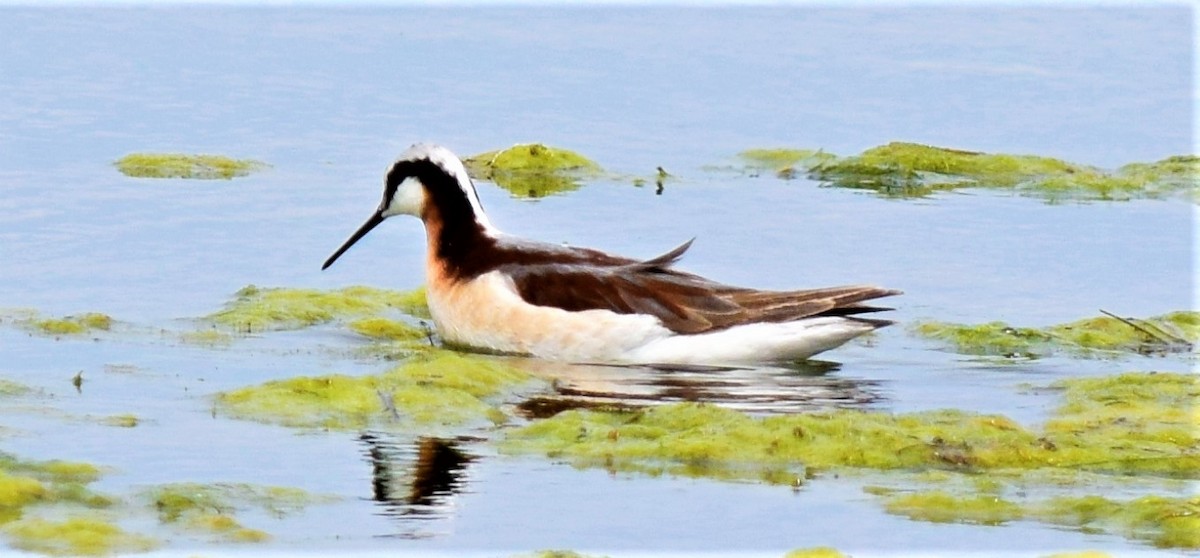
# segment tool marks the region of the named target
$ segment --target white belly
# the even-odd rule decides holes
[[[839,317],[814,317],[779,323],[752,323],[712,332],[687,335],[674,335],[649,342],[628,354],[624,360],[628,362],[723,365],[748,365],[797,361],[839,346],[850,340],[874,329],[870,324]]]

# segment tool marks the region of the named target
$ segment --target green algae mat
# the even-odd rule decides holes
[[[1031,520],[1049,524],[1098,532],[1118,533],[1129,538],[1143,540],[1161,548],[1200,548],[1200,497],[1178,497],[1146,496],[1124,500],[1115,500],[1099,496],[1068,497],[1059,496],[1040,502],[1021,501],[993,493],[957,494],[936,490],[901,493],[885,497],[885,511],[914,520],[941,523],[959,523],[994,526],[1020,520]]]
[[[969,355],[1012,358],[1036,358],[1053,354],[1065,354],[1076,357],[1092,358],[1136,354],[1157,355],[1173,353],[1190,353],[1200,341],[1200,311],[1178,311],[1144,319],[1122,317],[1110,314],[1040,328],[1012,326],[1000,321],[978,324],[964,324],[929,321],[916,322],[910,329],[913,334],[943,343],[953,351]]]
[[[98,556],[147,552],[161,547],[174,538],[200,539],[220,543],[257,543],[269,540],[272,535],[261,529],[244,526],[237,517],[243,510],[256,509],[277,517],[299,512],[311,505],[333,502],[334,497],[307,493],[301,489],[243,483],[179,483],[150,486],[133,495],[115,495],[98,491],[92,486],[112,470],[91,463],[59,460],[28,460],[0,450],[0,539],[15,549],[52,556]],[[33,394],[33,390],[10,381],[0,381],[0,398],[14,398]],[[134,518],[143,529],[153,516],[162,529],[148,534],[129,529],[123,523]],[[135,426],[128,424],[114,424],[123,427]]]
[[[680,404],[656,406],[632,412],[569,411],[509,432],[503,447],[515,453],[541,453],[583,464],[649,472],[751,479],[790,483],[805,474],[805,469],[858,468],[885,470],[933,467],[970,470],[1060,468],[1125,475],[1150,474],[1169,477],[1200,478],[1200,411],[1193,405],[1200,396],[1200,383],[1194,375],[1131,373],[1112,377],[1063,380],[1049,386],[1062,392],[1063,402],[1055,414],[1040,430],[1029,429],[1003,416],[979,414],[954,409],[903,414],[852,410],[807,414],[758,417],[709,404]]]
[[[237,177],[241,177],[266,169],[269,165],[259,161],[248,159],[236,159],[219,155],[194,155],[178,153],[132,153],[121,158],[113,163],[117,170],[126,176],[138,178],[175,178],[209,180],[218,179],[228,180]]]
[[[45,317],[34,310],[18,310],[0,311],[0,322],[7,322],[31,333],[54,336],[75,336],[111,330],[114,324],[113,317],[97,312],[90,312],[60,317]]]
[[[517,197],[538,198],[553,194],[565,193],[580,188],[582,180],[598,178],[604,174],[599,164],[576,152],[570,150],[534,143],[514,145],[508,148],[481,153],[464,158],[463,162],[472,178],[492,182]]]
[[[369,358],[402,359],[400,363],[381,373],[361,375],[332,374],[294,377],[218,393],[213,411],[232,417],[293,427],[350,430],[372,427],[396,429],[459,427],[470,424],[492,425],[505,423],[509,416],[498,407],[508,398],[541,385],[531,375],[497,360],[437,348],[432,341],[432,331],[421,321],[429,317],[424,290],[398,291],[357,286],[331,290],[246,287],[238,291],[225,308],[198,320],[222,329],[202,329],[194,335],[226,335],[229,343],[238,335],[295,330],[332,323],[359,335],[363,341],[356,353]]]
[[[924,483],[914,482],[901,491],[883,491],[886,511],[920,520],[995,525],[1020,519],[1113,532],[1172,548],[1200,548],[1200,498],[1156,494],[1116,501],[1093,494],[1065,496],[1039,501],[1004,500],[996,491],[1022,492],[1020,484],[1050,473],[1059,475],[1055,481],[1084,491],[1139,478],[1200,480],[1200,382],[1194,374],[1130,373],[1115,376],[1061,380],[1047,387],[1061,393],[1060,406],[1040,428],[1028,428],[1002,416],[953,409],[902,414],[853,410],[794,415],[758,417],[708,404],[672,404],[625,412],[573,410],[508,431],[500,447],[506,452],[541,454],[579,466],[654,475],[665,474],[763,482],[799,486],[827,471],[892,471],[900,473],[940,471],[986,481],[988,492],[961,494],[915,489]]]
[[[251,509],[259,509],[273,516],[284,516],[298,512],[311,505],[332,502],[332,497],[312,494],[296,488],[258,485],[246,483],[171,483],[147,488],[138,496],[152,505],[161,524],[170,527],[172,531],[187,536],[198,536],[219,542],[256,543],[271,540],[271,535],[263,530],[244,526],[236,517],[239,512]]]
[[[233,417],[295,427],[349,430],[359,430],[367,427],[386,428],[428,429],[439,426],[461,427],[470,424],[503,424],[509,417],[497,406],[508,396],[531,383],[534,378],[519,369],[481,358],[442,350],[430,350],[382,373],[362,376],[330,375],[315,377],[297,377],[220,393],[216,399],[216,411]]]
[[[167,540],[127,530],[118,523],[120,518],[154,515],[167,532],[180,537],[230,543],[259,543],[271,539],[269,532],[241,525],[237,516],[240,511],[258,508],[278,517],[298,512],[311,505],[332,502],[333,497],[310,494],[300,489],[239,483],[176,483],[150,487],[128,500],[95,492],[88,486],[102,475],[100,469],[90,464],[58,461],[35,462],[0,453],[0,534],[13,548],[41,554],[60,556],[96,556],[145,552],[161,547]]]
[[[743,170],[755,173],[770,173],[785,179],[805,176],[832,187],[872,191],[886,197],[907,198],[964,188],[982,188],[1008,191],[1049,200],[1124,200],[1142,198],[1163,198],[1183,194],[1200,200],[1200,156],[1179,155],[1148,163],[1131,163],[1111,171],[1042,156],[987,153],[904,142],[891,142],[852,156],[840,156],[820,150],[784,148],[747,150],[738,154]]]
[[[300,329],[341,319],[359,319],[380,318],[385,311],[391,310],[421,319],[429,319],[423,288],[410,291],[399,291],[360,286],[353,286],[330,291],[313,289],[265,288],[250,285],[239,290],[225,308],[201,319],[227,329],[245,333]],[[413,336],[413,331],[400,332],[397,322],[361,322],[358,328],[369,335],[386,336],[386,332],[376,330],[383,328],[396,335]]]

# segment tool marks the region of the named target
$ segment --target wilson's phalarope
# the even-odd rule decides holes
[[[891,322],[857,316],[886,309],[864,305],[864,301],[894,295],[900,292],[866,285],[790,291],[764,291],[725,285],[672,268],[691,244],[691,240],[662,255],[641,261],[593,250],[521,239],[502,233],[491,225],[462,162],[446,147],[418,143],[404,152],[387,173],[382,203],[370,217],[322,266],[325,270],[351,246],[388,217],[403,214],[421,217],[427,233],[427,298],[430,311],[442,339],[452,344],[480,350],[578,362],[677,364],[745,364],[799,360],[834,347]]]

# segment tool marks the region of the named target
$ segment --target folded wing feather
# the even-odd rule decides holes
[[[521,297],[532,304],[574,311],[604,309],[623,314],[648,314],[656,317],[669,329],[678,333],[697,333],[718,330],[753,322],[782,322],[823,315],[846,316],[879,311],[888,309],[860,304],[865,301],[898,294],[899,291],[864,285],[789,291],[765,291],[729,286],[671,268],[691,245],[689,241],[672,250],[652,259],[608,265],[582,261],[501,267],[500,271],[509,275]],[[864,320],[877,326],[886,325],[886,320]]]

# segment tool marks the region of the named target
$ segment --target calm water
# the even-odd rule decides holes
[[[325,273],[319,264],[377,205],[383,172],[394,156],[414,141],[435,140],[465,155],[532,140],[579,150],[615,172],[645,176],[661,165],[678,177],[661,195],[623,180],[599,181],[568,195],[522,202],[489,184],[478,185],[494,224],[513,233],[648,257],[698,235],[683,267],[729,282],[777,288],[869,281],[906,290],[895,318],[1050,324],[1108,311],[1140,317],[1193,306],[1194,206],[1185,200],[1055,204],[992,192],[967,191],[918,200],[889,200],[814,184],[703,171],[746,148],[785,145],[851,154],[893,140],[1051,156],[1108,168],[1192,151],[1192,15],[1182,7],[1136,8],[510,8],[213,8],[7,9],[0,10],[0,307],[35,308],[49,316],[100,310],[134,328],[181,328],[179,320],[212,312],[244,285],[332,288],[356,283],[409,289],[420,284],[424,242],[419,222],[391,220]],[[0,327],[0,376],[45,389],[52,412],[1,408],[0,449],[33,458],[81,459],[115,468],[97,487],[118,494],[160,482],[240,481],[291,486],[347,497],[268,527],[277,537],[268,549],[355,552],[522,551],[555,546],[609,553],[725,551],[777,554],[788,548],[829,544],[850,553],[995,551],[1000,554],[1099,548],[1118,553],[1153,550],[1114,536],[1087,535],[1023,523],[997,528],[917,523],[887,516],[854,479],[824,479],[796,494],[780,487],[606,475],[541,460],[497,457],[488,444],[468,443],[452,496],[432,504],[434,514],[397,516],[372,503],[371,446],[352,433],[314,434],[212,417],[208,396],[217,391],[302,374],[378,372],[383,366],[304,351],[305,345],[345,343],[328,329],[247,341],[224,351],[181,346],[153,335],[109,336],[100,342],[44,339]],[[829,377],[865,385],[880,408],[906,410],[953,406],[1037,421],[1048,411],[1049,399],[1017,392],[1017,384],[1134,369],[1187,370],[1188,362],[1170,359],[1048,360],[1002,368],[937,351],[894,326],[869,346],[853,344],[822,357],[839,365]],[[229,182],[131,180],[114,171],[110,162],[132,151],[213,152],[268,161],[272,170]],[[147,420],[136,429],[116,429],[78,418],[132,412]],[[90,379],[80,394],[68,382],[78,369]],[[201,543],[182,541],[170,550],[187,552]]]

